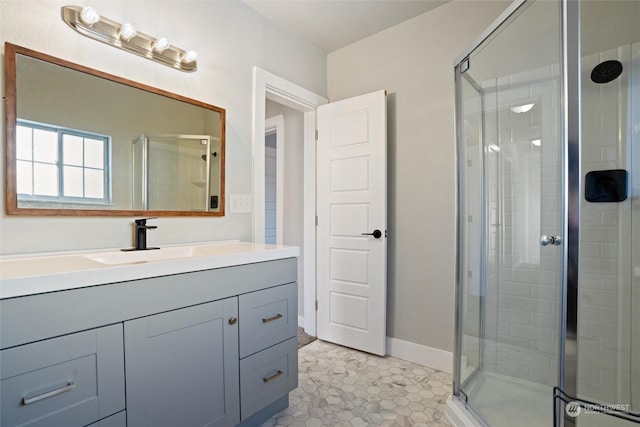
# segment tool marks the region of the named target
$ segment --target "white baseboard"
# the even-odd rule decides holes
[[[453,353],[439,349],[430,347],[415,343],[391,337],[386,337],[386,354],[390,356],[394,357],[424,366],[442,371],[451,374],[453,370]],[[304,316],[298,316],[298,327],[304,327]]]
[[[406,341],[391,337],[387,337],[386,343],[387,347],[386,353],[390,356],[435,369],[451,374],[453,370],[453,354],[450,352]]]

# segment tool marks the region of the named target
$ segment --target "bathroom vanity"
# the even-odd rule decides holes
[[[133,427],[144,426],[215,426],[258,425],[288,406],[288,393],[297,387],[297,248],[238,242],[226,242],[162,248],[156,251],[82,253],[42,256],[0,258],[0,372],[1,398],[0,425]]]

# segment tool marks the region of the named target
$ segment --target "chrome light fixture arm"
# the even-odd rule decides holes
[[[129,23],[122,24],[99,15],[95,9],[87,7],[83,8],[78,6],[63,6],[61,10],[63,20],[72,28],[79,33],[90,38],[135,54],[185,72],[191,72],[197,70],[197,54],[193,51],[186,51],[170,44],[165,37],[155,38],[138,31]]]

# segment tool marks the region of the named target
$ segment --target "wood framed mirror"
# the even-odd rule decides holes
[[[5,43],[5,91],[6,103],[5,130],[6,212],[11,215],[149,216],[224,216],[225,209],[225,109],[93,69],[9,43]]]

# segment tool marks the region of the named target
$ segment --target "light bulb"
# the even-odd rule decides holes
[[[154,43],[153,44],[153,48],[156,52],[161,53],[168,48],[170,44],[167,38],[166,37],[162,37],[157,39],[156,39]]]
[[[197,58],[197,52],[193,51],[194,50],[189,50],[183,55],[182,62],[186,64],[194,62]]]
[[[81,19],[85,24],[90,26],[94,24],[100,20],[100,14],[93,8],[89,6],[85,6],[82,10],[80,16]]]
[[[129,23],[126,23],[121,26],[120,33],[120,38],[125,41],[129,41],[129,40],[137,35],[137,31],[133,25]]]

